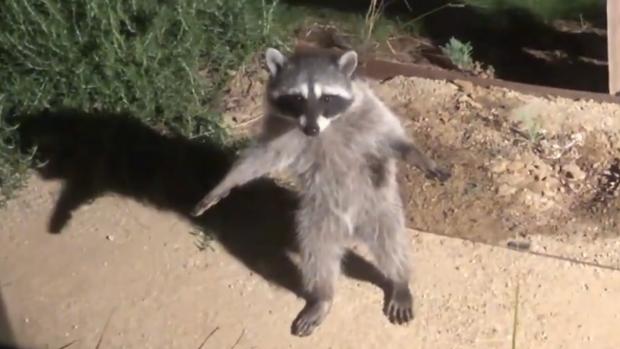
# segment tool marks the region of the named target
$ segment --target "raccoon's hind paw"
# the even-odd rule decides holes
[[[385,307],[384,312],[391,323],[402,325],[406,324],[413,320],[414,316],[413,311],[413,298],[408,287],[400,287],[393,290],[389,300]]]
[[[291,329],[291,333],[296,336],[303,337],[311,335],[316,328],[323,322],[330,310],[331,306],[331,301],[315,301],[307,304],[301,311],[293,322]]]
[[[434,167],[436,168],[430,169],[427,172],[427,177],[431,179],[435,179],[441,182],[444,182],[451,178],[452,175],[450,170],[444,168],[438,167]]]

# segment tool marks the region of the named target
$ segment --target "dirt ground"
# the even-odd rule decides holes
[[[37,134],[56,155],[56,171],[33,177],[27,188],[0,213],[0,293],[8,319],[4,331],[21,344],[35,348],[94,348],[100,340],[100,348],[386,348],[406,346],[420,348],[510,348],[516,333],[516,348],[617,348],[620,338],[617,330],[620,290],[617,187],[620,169],[618,161],[620,106],[532,97],[501,89],[481,89],[468,83],[396,78],[376,86],[377,92],[397,111],[420,146],[453,170],[453,178],[444,184],[426,181],[418,171],[402,166],[401,176],[414,254],[414,285],[416,320],[408,327],[393,327],[381,314],[383,294],[373,283],[372,267],[356,256],[348,260],[333,311],[322,327],[311,338],[299,339],[289,335],[290,323],[303,303],[297,295],[297,277],[289,248],[295,195],[269,181],[256,183],[224,200],[210,216],[195,222],[186,217],[188,210],[221,173],[227,161],[184,141],[165,139],[121,122],[109,127],[89,123],[95,138],[86,143],[61,137],[68,127]],[[227,121],[240,134],[252,129],[260,118],[261,84],[249,82],[262,74],[249,67],[234,80],[226,106]],[[206,242],[192,233],[202,229],[214,232],[214,241]],[[142,153],[131,153],[141,141],[150,146]],[[82,125],[77,115],[67,125]],[[74,188],[91,188],[78,195]],[[46,233],[56,227],[60,235]]]
[[[480,88],[466,81],[451,82],[399,77],[383,83],[372,82],[376,91],[400,116],[418,145],[439,162],[453,169],[453,178],[443,185],[423,180],[422,173],[402,166],[401,177],[410,226],[427,232],[501,246],[524,248],[536,253],[547,254],[615,268],[620,267],[616,241],[620,202],[616,199],[620,176],[620,105],[529,96],[501,88]],[[228,105],[229,124],[235,129],[253,132],[252,125],[257,125],[260,115],[260,86],[251,86],[250,79],[264,78],[264,73],[253,71],[238,77],[233,84],[233,96]],[[596,252],[583,251],[580,244],[585,241],[596,246]]]

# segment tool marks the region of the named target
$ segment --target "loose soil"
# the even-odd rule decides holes
[[[439,161],[452,168],[453,178],[443,185],[425,180],[417,170],[402,166],[401,179],[410,227],[424,231],[502,246],[527,248],[534,252],[554,255],[620,268],[620,257],[614,252],[616,245],[608,239],[617,237],[618,211],[617,189],[620,178],[620,105],[530,96],[500,88],[482,88],[465,81],[441,81],[398,77],[382,83],[373,82],[376,91],[402,119],[410,133],[421,147]],[[234,79],[227,108],[229,124],[242,135],[260,119],[261,86],[251,85],[252,79],[265,79],[264,72],[256,69]],[[589,240],[600,246],[594,256],[580,250],[577,241]]]

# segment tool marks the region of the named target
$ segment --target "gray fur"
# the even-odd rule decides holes
[[[340,272],[341,259],[346,248],[353,240],[362,241],[368,245],[378,266],[392,284],[392,293],[386,312],[391,321],[401,323],[408,322],[413,316],[411,295],[408,284],[410,276],[409,253],[410,241],[406,235],[403,207],[398,189],[396,160],[401,159],[410,162],[431,176],[445,181],[450,175],[421,153],[410,141],[398,118],[378,99],[365,82],[359,79],[344,79],[337,60],[317,56],[312,58],[296,57],[288,61],[267,85],[267,94],[288,89],[307,80],[318,81],[322,83],[338,83],[352,95],[353,103],[316,137],[307,136],[293,119],[283,117],[267,102],[263,128],[254,145],[244,151],[226,178],[197,205],[193,213],[199,215],[229,192],[233,188],[244,184],[253,179],[276,171],[287,170],[298,182],[301,193],[300,207],[296,219],[297,236],[301,252],[301,270],[305,288],[308,294],[308,303],[293,323],[293,333],[302,336],[309,335],[326,317],[331,307],[336,279]],[[308,63],[308,69],[294,76],[285,74],[291,63],[295,64]]]
[[[355,70],[357,66],[358,61],[357,57],[357,53],[354,51],[348,51],[341,56],[338,61],[339,68],[344,72],[347,77],[351,77]]]
[[[265,60],[269,71],[271,76],[276,76],[280,68],[284,65],[286,61],[286,57],[279,51],[272,48],[268,48],[265,55]]]

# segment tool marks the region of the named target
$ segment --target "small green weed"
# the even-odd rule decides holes
[[[518,280],[517,281],[515,292],[514,308],[513,317],[513,324],[511,340],[511,347],[512,349],[516,349],[517,347],[517,338],[519,314],[518,312],[520,299],[519,300],[519,296],[520,286]]]
[[[442,51],[451,61],[454,64],[460,69],[465,70],[472,70],[474,67],[474,62],[472,58],[473,47],[469,41],[464,43],[457,39],[452,37],[445,46],[441,47]]]
[[[538,117],[530,114],[522,113],[520,116],[522,127],[529,141],[535,144],[539,142],[543,138],[544,134],[542,128],[542,124]]]
[[[383,11],[383,0],[371,0],[364,20],[365,24],[362,35],[364,41],[369,42],[373,35],[375,28],[376,23],[381,16]]]
[[[204,251],[207,249],[214,250],[212,244],[215,239],[213,234],[209,232],[201,230],[196,231],[190,231],[190,235],[194,236],[195,239],[194,244],[198,249],[200,251]]]

